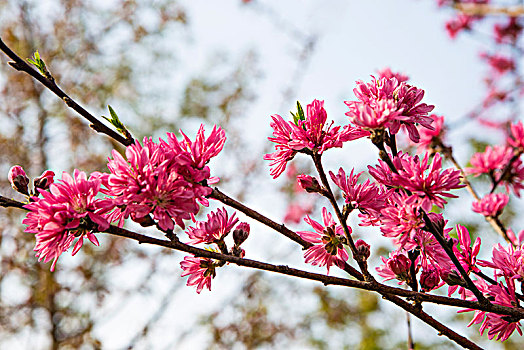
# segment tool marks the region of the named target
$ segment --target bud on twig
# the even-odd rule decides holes
[[[247,223],[243,222],[239,224],[238,224],[236,228],[233,232],[233,236],[234,242],[237,247],[241,245],[248,237],[250,232],[250,225]]]
[[[33,185],[36,193],[36,189],[39,188],[43,190],[44,190],[48,189],[50,185],[54,182],[54,178],[55,174],[53,171],[47,170],[43,172],[41,176],[36,178],[33,181]]]
[[[299,184],[305,191],[310,193],[319,192],[321,191],[321,187],[317,179],[311,176],[303,174],[297,176],[297,180]]]
[[[28,195],[28,189],[29,179],[21,166],[16,165],[11,168],[8,173],[8,179],[12,186],[16,191],[25,195]]]
[[[355,244],[357,251],[359,256],[357,257],[362,261],[366,261],[370,256],[370,245],[361,239],[358,239]]]
[[[423,270],[420,276],[420,285],[423,290],[423,291],[428,292],[436,288],[440,282],[440,278],[438,270],[431,268],[426,269],[428,270]]]

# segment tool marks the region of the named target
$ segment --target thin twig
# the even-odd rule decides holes
[[[10,66],[19,71],[25,72],[37,80],[61,99],[69,107],[85,118],[91,123],[90,127],[96,131],[107,135],[125,146],[133,144],[134,140],[131,138],[124,138],[124,137],[108,127],[91,114],[60,89],[51,75],[48,77],[44,76],[34,69],[19,56],[10,49],[0,38],[0,50],[4,52],[7,56],[13,60],[12,62],[8,62]]]

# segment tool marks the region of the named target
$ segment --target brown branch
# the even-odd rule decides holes
[[[473,282],[456,256],[452,248],[448,243],[445,238],[443,234],[433,223],[426,212],[421,208],[420,211],[422,213],[425,224],[424,229],[430,232],[445,251],[448,256],[451,260],[466,283],[468,289],[472,291],[475,296],[480,303],[488,305],[491,304],[484,296]]]
[[[237,210],[280,233],[301,245],[303,249],[307,249],[313,245],[309,242],[304,240],[297,234],[282,224],[279,224],[263,215],[228,196],[215,187],[212,193],[209,197],[217,200]],[[352,276],[360,280],[364,280],[361,273],[349,264],[345,263],[344,270],[345,271]]]
[[[483,305],[479,302],[411,291],[378,283],[374,283],[325,275],[297,269],[284,265],[275,265],[259,261],[224,254],[191,246],[181,242],[173,241],[151,237],[132,231],[114,226],[110,226],[110,228],[104,232],[123,237],[129,238],[137,241],[142,244],[150,244],[185,252],[193,255],[197,257],[203,257],[236,264],[236,265],[258,269],[314,281],[320,282],[326,285],[336,285],[356,288],[381,293],[411,298],[421,302],[427,302],[444,305],[457,307],[468,308],[500,314],[512,316],[520,319],[524,317],[524,309],[518,307],[512,308],[495,304]]]
[[[424,312],[419,305],[414,305],[393,294],[389,294],[385,291],[378,291],[383,298],[395,304],[406,311],[410,313],[435,329],[441,334],[445,335],[450,339],[465,348],[478,350],[482,349],[466,338],[453,331]],[[215,187],[210,198],[216,199],[227,205],[232,207],[242,212],[248,216],[270,227],[296,241],[293,237],[297,234],[287,228],[283,225],[280,225],[224,194]],[[354,277],[361,281],[363,280],[363,276],[346,262],[344,270]],[[383,286],[386,288],[392,288],[372,281],[373,283],[360,282],[362,286]],[[296,270],[285,266],[282,271],[273,271],[279,273],[290,274]],[[419,300],[424,301],[427,296],[434,297],[428,294],[416,293],[414,298],[420,295]],[[460,303],[465,302],[460,299],[455,299],[437,296],[435,300],[440,298],[444,298],[458,301]],[[328,276],[306,273],[316,277],[323,278]],[[307,247],[311,246],[310,242],[305,241],[303,247]],[[320,281],[326,285],[330,284],[327,280]],[[395,288],[395,291],[404,291],[403,289]],[[465,304],[459,307],[469,308]],[[344,281],[350,281],[352,280],[342,279]],[[414,296],[410,293],[409,297]],[[337,284],[332,280],[333,284]],[[375,289],[367,289],[375,291]]]
[[[44,76],[34,69],[19,56],[8,47],[0,37],[0,50],[4,52],[13,61],[8,62],[10,66],[19,71],[25,72],[37,80],[61,99],[62,99],[65,104],[90,122],[90,127],[97,132],[105,134],[125,146],[128,146],[134,143],[134,139],[130,138],[125,138],[104,124],[86,110],[60,89],[51,75]]]
[[[496,6],[485,4],[463,3],[456,3],[451,6],[466,15],[473,16],[500,15],[503,15],[511,17],[519,17],[524,15],[524,6]]]
[[[4,197],[0,195],[0,206],[3,207],[12,207],[28,210],[27,208],[22,207],[28,203],[23,203],[15,200]]]

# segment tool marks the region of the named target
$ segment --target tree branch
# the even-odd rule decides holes
[[[82,107],[58,87],[53,77],[49,73],[48,77],[44,76],[34,69],[20,57],[9,48],[0,37],[0,50],[3,52],[14,61],[8,62],[10,66],[19,71],[25,72],[37,80],[61,99],[62,99],[65,104],[90,122],[90,127],[97,132],[105,134],[125,146],[128,146],[134,143],[134,138],[125,138],[104,124]]]

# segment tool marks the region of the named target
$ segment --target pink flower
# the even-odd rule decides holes
[[[8,180],[14,190],[23,194],[28,195],[29,193],[28,189],[29,179],[26,174],[22,167],[18,165],[14,165],[16,166],[11,167],[8,173]]]
[[[465,309],[458,312],[464,312],[475,311],[474,317],[468,325],[483,323],[479,329],[481,336],[487,328],[488,330],[488,337],[490,340],[497,337],[497,340],[506,341],[516,329],[521,336],[522,333],[520,321],[512,322],[510,321],[511,317],[471,309]],[[519,307],[519,302],[515,295],[515,290],[514,281],[506,278],[507,286],[505,286],[501,283],[489,286],[484,281],[475,281],[475,283],[481,292],[490,296],[494,304],[510,307],[512,308]],[[477,300],[468,290],[468,295],[470,299]]]
[[[219,179],[210,178],[210,170],[207,164],[211,159],[219,154],[223,148],[226,140],[225,132],[220,127],[214,126],[210,134],[206,139],[204,126],[200,125],[194,142],[189,139],[189,137],[180,130],[180,132],[183,136],[183,140],[179,141],[174,133],[167,133],[168,145],[161,140],[162,145],[165,150],[172,152],[172,158],[186,158],[182,161],[175,162],[174,166],[177,173],[183,176],[187,181],[192,182],[199,183],[206,180],[210,183],[215,183]],[[211,192],[201,188],[197,196],[205,196]]]
[[[515,124],[511,124],[511,135],[507,139],[508,144],[516,148],[520,148],[524,150],[524,127],[522,121],[519,121],[519,122]]]
[[[518,235],[518,238],[515,234],[511,228],[508,228],[506,233],[511,242],[514,246],[521,246],[523,243],[524,245],[524,230],[521,230]]]
[[[416,229],[411,237],[407,238],[404,248],[406,251],[418,249],[420,252],[420,260],[421,266],[425,269],[431,267],[438,269],[439,271],[444,269],[448,270],[452,268],[453,264],[446,252],[433,235],[433,234],[422,229]],[[433,223],[443,218],[441,214],[431,213],[427,213]],[[448,233],[453,229],[450,228],[444,228],[444,238],[449,239]]]
[[[379,78],[388,78],[386,79],[396,78],[398,82],[402,83],[409,80],[408,76],[401,73],[396,73],[391,71],[390,67],[386,67],[378,71]]]
[[[300,187],[301,188],[307,192],[320,192],[321,188],[320,184],[316,178],[309,175],[302,174],[297,176],[297,181]]]
[[[478,265],[485,267],[489,267],[495,269],[495,275],[505,277],[508,279],[516,279],[520,281],[524,281],[524,252],[520,246],[515,248],[509,243],[507,250],[500,244],[498,244],[493,248],[491,261],[479,260]]]
[[[480,201],[473,202],[472,206],[472,210],[485,216],[497,217],[501,214],[504,208],[507,204],[509,200],[509,195],[502,193],[493,194],[495,193],[484,196]]]
[[[151,138],[144,138],[143,145],[138,142],[126,148],[126,160],[116,151],[112,151],[113,159],[109,159],[108,167],[111,173],[101,175],[103,183],[106,188],[103,192],[115,198],[108,205],[117,206],[116,210],[107,217],[112,221],[118,221],[119,225],[123,225],[123,220],[131,216],[133,220],[137,221],[151,214],[162,230],[172,230],[175,223],[184,229],[184,220],[190,219],[199,209],[199,204],[208,205],[207,197],[212,191],[208,184],[216,182],[217,179],[210,176],[210,170],[207,164],[211,158],[217,155],[221,150],[225,141],[225,136],[222,129],[214,127],[209,137],[205,138],[203,125],[201,126],[193,143],[183,132],[183,140],[179,141],[174,134],[168,133],[168,143],[162,140],[158,143],[153,142]]]
[[[389,197],[388,204],[385,208],[381,210],[381,230],[384,236],[395,238],[397,243],[403,246],[409,241],[410,241],[417,230],[425,226],[424,221],[420,212],[421,203],[419,198],[415,195],[409,196],[403,192],[394,193]]]
[[[520,321],[514,322],[509,321],[507,316],[491,313],[487,313],[486,319],[480,328],[480,333],[483,334],[484,330],[488,328],[488,337],[490,340],[496,337],[497,340],[506,341],[516,329],[521,336],[522,333]],[[519,306],[519,303],[515,295],[515,290],[514,283],[508,280],[507,287],[500,283],[496,285],[489,286],[489,294],[495,298],[494,303],[500,305],[514,308]]]
[[[512,43],[517,40],[522,31],[523,27],[518,21],[518,17],[508,17],[508,23],[504,25],[500,24],[495,24],[494,29],[495,39],[497,43]]]
[[[495,147],[487,146],[484,153],[475,153],[472,157],[470,161],[473,167],[466,169],[466,172],[478,176],[482,174],[489,174],[493,180],[498,181],[503,174],[505,168],[509,163],[513,156],[513,151],[511,147],[493,146]],[[506,173],[504,178],[499,181],[505,185],[507,191],[509,191],[509,187],[511,186],[516,196],[520,198],[520,190],[524,188],[523,184],[524,178],[524,165],[520,159],[516,159],[512,164],[510,171]]]
[[[215,265],[212,259],[206,258],[201,258],[186,256],[180,264],[183,271],[182,277],[190,275],[187,282],[187,286],[191,286],[195,285],[197,293],[201,294],[200,293],[205,286],[209,290],[211,290],[211,280],[216,276]]]
[[[370,257],[370,245],[361,239],[359,239],[355,242],[355,246],[357,251],[361,258],[361,259],[366,260]]]
[[[227,236],[239,220],[235,216],[235,212],[230,218],[225,208],[219,208],[216,212],[212,212],[207,215],[207,220],[196,222],[195,227],[189,227],[186,232],[191,240],[189,242],[193,244],[202,243],[207,243],[205,244],[216,243]]]
[[[382,128],[389,128],[390,134],[396,134],[402,125],[406,128],[412,141],[417,143],[419,139],[419,134],[415,125],[419,124],[427,128],[432,129],[431,123],[433,119],[427,115],[435,107],[420,102],[424,95],[424,91],[413,86],[408,85],[404,82],[400,82],[395,78],[384,78],[377,79],[372,76],[372,82],[367,84],[361,81],[357,81],[357,87],[353,90],[355,95],[359,101],[344,101],[350,110],[346,114],[355,125],[366,130]]]
[[[234,242],[236,246],[240,246],[248,237],[250,233],[250,226],[249,224],[245,222],[241,222],[241,223],[237,225],[237,226],[233,232],[233,236]]]
[[[456,17],[448,21],[445,26],[447,32],[451,39],[454,39],[457,35],[457,34],[463,30],[471,30],[471,27],[475,19],[475,17],[470,16],[462,14],[458,14]]]
[[[475,153],[471,158],[470,162],[473,167],[465,169],[469,174],[473,174],[476,176],[483,174],[488,174],[493,173],[497,170],[503,169],[512,157],[512,149],[508,147],[496,146],[486,146],[485,152],[481,153]]]
[[[499,75],[501,75],[509,71],[515,70],[515,64],[513,59],[504,56],[499,54],[490,55],[486,53],[482,53],[481,58],[485,59],[493,70]]]
[[[98,246],[98,241],[93,233],[95,229],[92,224],[100,231],[106,230],[110,225],[102,215],[104,211],[100,204],[102,200],[96,198],[100,188],[101,182],[100,177],[95,174],[88,179],[85,173],[75,170],[72,177],[64,171],[61,182],[51,184],[49,192],[39,189],[42,198],[32,197],[33,202],[24,206],[30,210],[23,222],[27,227],[25,232],[36,233],[36,244],[34,249],[37,257],[45,262],[53,260],[51,270],[53,271],[58,257],[70,247],[75,237],[80,237],[73,250],[73,255],[82,247],[84,235],[94,244]]]
[[[460,171],[449,168],[442,171],[442,162],[440,154],[436,153],[431,163],[429,161],[429,153],[425,153],[424,157],[421,161],[418,156],[411,157],[406,154],[399,153],[393,160],[398,174],[393,173],[384,161],[379,161],[379,165],[376,169],[368,166],[371,175],[378,181],[387,186],[403,188],[420,197],[421,201],[421,205],[424,210],[429,211],[434,204],[441,208],[448,202],[442,197],[455,198],[458,197],[448,192],[453,189],[458,189],[466,186],[460,183]]]
[[[334,265],[343,268],[345,262],[348,260],[349,256],[343,245],[346,241],[343,228],[339,225],[336,225],[331,214],[323,207],[322,212],[324,226],[313,220],[308,216],[303,220],[310,224],[316,232],[304,231],[300,231],[296,233],[305,240],[314,245],[307,249],[304,255],[306,263],[310,263],[316,266],[326,266],[329,274],[330,266]]]
[[[444,127],[444,116],[438,116],[433,114],[429,116],[435,121],[432,125],[434,129],[433,130],[425,128],[420,129],[420,140],[418,145],[419,149],[431,148],[437,145],[443,138],[445,130]]]
[[[476,258],[478,254],[480,249],[481,241],[480,237],[477,237],[472,247],[471,244],[471,240],[469,232],[466,227],[460,225],[456,225],[456,229],[458,237],[460,251],[456,246],[453,246],[453,249],[459,261],[464,268],[466,272],[473,271],[479,272],[479,270],[476,266]]]
[[[298,118],[295,122],[286,122],[280,115],[272,115],[273,122],[270,124],[273,129],[273,137],[267,138],[272,142],[276,143],[275,152],[264,155],[264,160],[271,160],[271,175],[275,178],[279,176],[285,169],[288,161],[292,160],[297,152],[308,150],[320,154],[328,149],[336,147],[342,147],[343,142],[354,140],[368,135],[368,133],[349,126],[344,127],[342,130],[339,126],[333,127],[333,122],[327,124],[327,114],[323,106],[324,101],[315,100],[307,106],[307,115],[302,119]]]
[[[344,170],[340,168],[337,175],[330,171],[331,180],[343,191],[345,202],[355,209],[359,209],[363,215],[368,214],[377,216],[381,209],[386,206],[386,200],[389,195],[389,193],[383,191],[376,183],[372,183],[369,179],[366,182],[359,184],[357,182],[362,172],[354,175],[354,168],[351,172],[349,176],[347,176]]]
[[[438,269],[431,267],[427,268],[429,269],[424,269],[421,274],[420,277],[420,285],[422,289],[424,292],[428,292],[438,287],[440,282],[440,274]]]

